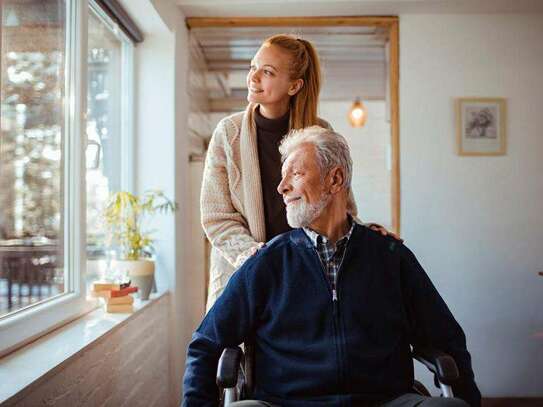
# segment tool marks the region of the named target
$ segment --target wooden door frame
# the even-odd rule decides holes
[[[399,20],[397,16],[340,16],[336,17],[202,17],[196,17],[186,18],[187,29],[210,27],[290,27],[327,26],[361,26],[382,27],[388,29],[390,43],[389,48],[390,117],[391,123],[391,194],[392,228],[396,233],[400,234],[400,166],[399,143]]]

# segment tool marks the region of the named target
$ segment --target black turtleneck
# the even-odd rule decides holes
[[[257,133],[257,140],[263,200],[265,216],[266,236],[267,241],[280,234],[291,230],[287,223],[286,214],[286,209],[281,195],[277,192],[277,188],[281,180],[281,160],[278,148],[279,144],[283,137],[287,134],[289,126],[289,111],[282,117],[275,119],[268,119],[262,116],[258,107],[255,111],[255,118]]]

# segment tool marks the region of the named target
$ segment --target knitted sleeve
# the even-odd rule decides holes
[[[245,218],[234,206],[233,199],[238,201],[238,208],[241,204],[240,200],[231,189],[241,181],[238,167],[234,159],[232,149],[228,139],[227,120],[223,119],[217,126],[212,137],[209,145],[205,163],[200,201],[202,226],[213,247],[217,248],[230,264],[237,268],[263,244],[256,241],[250,232]]]

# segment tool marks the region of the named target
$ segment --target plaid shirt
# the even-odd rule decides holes
[[[312,242],[318,253],[324,268],[325,273],[331,287],[334,300],[337,300],[337,294],[336,289],[338,272],[344,257],[346,247],[354,228],[354,221],[349,219],[351,225],[348,232],[334,244],[326,237],[308,228],[303,228],[303,229]]]

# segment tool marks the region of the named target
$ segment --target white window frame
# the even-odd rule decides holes
[[[88,15],[90,6],[123,42],[122,64],[122,91],[121,148],[123,156],[121,184],[125,190],[134,190],[134,135],[133,131],[134,59],[134,46],[128,38],[109,18],[93,0],[66,0],[66,25],[65,98],[64,177],[64,293],[8,314],[0,319],[0,356],[10,353],[41,336],[95,309],[98,305],[97,300],[87,300],[85,279],[86,265],[86,159],[85,152],[87,144],[86,128]]]
[[[96,15],[111,31],[122,43],[121,68],[121,93],[120,97],[121,103],[121,151],[123,151],[123,159],[121,163],[121,185],[124,191],[135,192],[135,181],[134,176],[135,172],[134,161],[135,152],[134,139],[135,139],[133,122],[134,114],[134,46],[131,39],[120,29],[117,23],[112,20],[94,0],[89,0],[88,3],[90,8]]]

